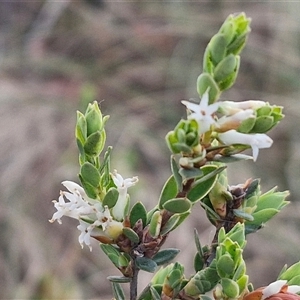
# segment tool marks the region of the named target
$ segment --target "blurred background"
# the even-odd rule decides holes
[[[62,180],[77,180],[78,156],[74,136],[76,109],[84,110],[89,101],[100,100],[103,113],[111,116],[107,126],[108,144],[113,146],[112,168],[116,168],[124,177],[139,176],[139,184],[130,190],[133,201],[142,200],[149,210],[155,205],[164,181],[169,177],[169,152],[164,141],[165,134],[174,128],[180,118],[185,116],[185,110],[179,100],[197,97],[195,86],[197,76],[201,73],[203,52],[209,40],[230,13],[244,11],[252,20],[252,33],[242,54],[240,74],[234,87],[222,95],[222,99],[234,100],[259,99],[283,106],[286,117],[271,135],[275,142],[271,149],[261,151],[256,163],[247,162],[229,166],[230,184],[238,184],[249,178],[262,178],[263,192],[278,184],[279,190],[291,190],[291,204],[262,230],[249,236],[245,254],[250,279],[257,288],[276,279],[285,262],[289,265],[300,259],[300,185],[298,181],[300,174],[300,105],[299,101],[300,47],[300,2],[254,1],[174,1],[164,2],[87,0],[65,1],[1,1],[0,6],[0,265],[0,299],[111,299],[110,285],[105,277],[119,274],[94,242],[92,253],[87,247],[82,250],[78,242],[77,221],[65,218],[62,225],[48,223],[55,210],[51,201],[58,198]],[[208,243],[214,234],[201,208],[197,206],[188,221],[171,234],[166,246],[182,249],[177,259],[186,265],[186,276],[191,275],[195,248],[192,238],[193,228],[197,228],[203,244]],[[139,290],[144,287],[151,276],[141,272]]]

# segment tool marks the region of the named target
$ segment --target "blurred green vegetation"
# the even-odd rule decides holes
[[[243,182],[248,178],[260,177],[265,190],[275,185],[281,190],[290,189],[292,204],[263,230],[249,238],[245,256],[251,281],[256,285],[265,285],[274,280],[284,264],[299,261],[300,191],[300,133],[299,75],[300,71],[300,2],[252,1],[180,1],[176,2],[118,1],[49,1],[8,1],[0,3],[0,127],[0,171],[0,299],[111,299],[110,286],[105,277],[118,274],[96,246],[91,254],[88,249],[81,250],[77,240],[79,233],[73,220],[64,219],[62,225],[48,223],[54,211],[51,200],[58,198],[61,180],[78,180],[77,150],[73,136],[77,109],[83,109],[89,101],[100,100],[103,113],[111,115],[107,128],[108,144],[114,147],[112,166],[125,176],[139,175],[140,182],[132,196],[133,201],[142,200],[149,209],[155,205],[163,183],[169,174],[169,153],[164,141],[165,136],[186,112],[179,100],[196,97],[195,81],[201,70],[204,47],[228,14],[243,11],[252,19],[252,32],[242,56],[240,74],[236,83],[222,98],[231,100],[262,99],[273,104],[284,105],[286,117],[277,130],[271,133],[274,143],[272,149],[261,151],[257,163],[246,162],[230,168],[231,184]],[[199,206],[190,218],[169,238],[168,245],[182,249],[178,260],[187,265],[186,274],[190,272],[195,249],[192,245],[193,228],[196,227],[204,244],[214,233]],[[141,275],[140,288],[144,288],[149,276]]]

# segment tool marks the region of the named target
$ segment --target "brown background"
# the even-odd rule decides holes
[[[179,100],[196,97],[195,82],[201,70],[203,52],[208,41],[229,13],[244,11],[252,18],[252,32],[242,56],[240,75],[234,87],[222,95],[222,99],[238,100],[260,99],[284,106],[286,117],[277,129],[270,133],[275,142],[271,150],[262,150],[256,163],[232,164],[229,169],[231,184],[243,182],[248,178],[261,177],[264,191],[276,185],[282,190],[290,189],[292,203],[262,231],[249,237],[245,255],[251,282],[256,286],[264,285],[275,279],[284,264],[292,264],[300,259],[299,203],[300,185],[299,119],[300,25],[300,2],[244,1],[162,1],[72,1],[8,1],[0,3],[0,235],[0,299],[111,299],[110,286],[105,276],[119,274],[107,260],[95,242],[92,254],[87,248],[81,250],[78,240],[77,221],[65,218],[62,225],[48,223],[54,211],[51,199],[57,199],[63,179],[76,180],[78,170],[76,145],[74,139],[75,110],[84,108],[88,101],[102,101],[102,113],[111,115],[107,128],[108,144],[114,147],[112,165],[125,177],[139,175],[140,183],[131,190],[132,202],[142,200],[149,210],[155,205],[162,186],[169,174],[169,152],[164,141],[165,136],[186,113]],[[193,228],[197,227],[204,245],[213,235],[213,229],[206,220],[201,208],[196,206],[190,219],[169,237],[168,246],[181,248],[178,260],[186,265],[186,275],[191,274],[195,248],[192,238]],[[147,284],[150,275],[141,273],[140,289]]]

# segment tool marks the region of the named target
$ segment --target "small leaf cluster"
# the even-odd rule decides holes
[[[261,193],[260,180],[258,179],[248,179],[245,183],[234,186],[229,186],[228,183],[226,170],[224,170],[218,174],[215,184],[208,194],[201,200],[201,205],[205,210],[208,218],[213,225],[217,227],[221,226],[221,225],[228,229],[232,228],[237,223],[245,223],[245,232],[246,234],[255,232],[262,228],[265,224],[285,207],[290,202],[285,199],[289,196],[289,191],[278,192],[276,187],[275,187],[263,194]]]
[[[214,103],[219,97],[221,92],[231,87],[235,82],[238,72],[240,64],[240,58],[239,54],[243,48],[246,42],[248,34],[250,31],[250,19],[246,17],[244,13],[236,15],[230,15],[225,21],[216,35],[214,35],[208,45],[204,54],[203,65],[203,73],[198,77],[197,84],[197,90],[199,95],[202,96],[209,87],[209,102]]]
[[[254,195],[246,201],[246,205],[250,206],[251,204],[253,208],[255,208],[252,214],[253,220],[247,220],[245,224],[246,226],[246,233],[254,232],[261,228],[267,222],[272,218],[279,212],[290,202],[285,199],[289,196],[289,191],[285,191],[281,192],[277,191],[277,187],[275,187],[263,194],[258,196]],[[260,195],[260,186],[258,185],[256,193]],[[257,202],[254,204],[256,197]]]
[[[165,267],[160,269],[153,277],[151,281],[148,286],[144,289],[138,298],[138,300],[144,300],[161,299],[162,295],[169,298],[166,299],[175,299],[179,292],[184,286],[188,282],[184,275],[184,266],[176,261],[176,263],[172,263]]]
[[[176,126],[173,131],[169,132],[166,137],[166,141],[167,140],[172,152],[175,154],[183,152],[188,153],[193,153],[194,149],[199,145],[199,140],[198,131],[199,127],[197,122],[195,121],[197,120],[184,120],[182,119]]]
[[[79,177],[80,181],[88,196],[93,199],[99,199],[103,200],[103,198],[106,193],[103,189],[112,185],[111,178],[109,172],[110,164],[109,166],[111,147],[109,147],[102,162],[100,162],[100,155],[104,148],[106,139],[105,124],[109,117],[110,116],[103,116],[96,101],[93,103],[88,105],[85,114],[77,111],[77,119],[75,133],[79,154],[80,172]],[[112,202],[117,201],[118,196],[116,190],[109,195]],[[114,205],[114,203],[110,203],[110,207]]]
[[[222,288],[216,291],[216,299],[220,299],[237,298],[247,289],[248,283],[248,277],[246,274],[246,266],[242,256],[243,250],[246,244],[245,237],[245,232],[243,224],[238,223],[233,229],[226,234],[223,226],[219,232],[218,239],[218,246],[216,249],[216,265],[218,274],[220,277],[220,285]]]
[[[287,268],[286,264],[284,267],[281,271],[278,277],[278,280],[287,280],[287,284],[290,285],[300,285],[300,261],[296,263],[288,268]]]
[[[241,123],[237,129],[237,131],[241,132],[242,133],[265,133],[269,131],[275,126],[279,123],[279,122],[284,116],[282,112],[282,108],[281,106],[271,105],[267,103],[263,106],[255,110],[255,117],[253,118],[249,118],[241,122]]]

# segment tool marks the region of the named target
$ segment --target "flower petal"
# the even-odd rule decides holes
[[[220,102],[219,107],[220,112],[228,116],[236,113],[240,111],[249,109],[256,110],[259,108],[267,105],[267,103],[263,101],[259,100],[248,100],[246,101],[237,102],[231,101],[224,101]]]
[[[263,289],[262,294],[262,299],[260,300],[263,300],[275,294],[279,293],[281,289],[287,282],[287,280],[279,280],[270,284],[265,288]]]
[[[248,145],[252,148],[253,154],[253,158],[254,162],[256,160],[258,155],[259,149],[264,148],[268,148],[272,146],[273,141],[270,137],[265,134],[246,134],[238,132],[235,130],[230,130],[223,133],[220,133],[218,136],[222,143],[229,146],[229,145],[240,144],[244,145]]]

